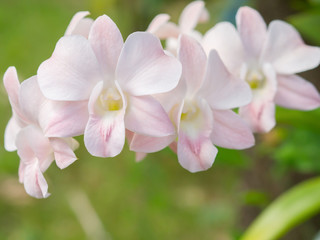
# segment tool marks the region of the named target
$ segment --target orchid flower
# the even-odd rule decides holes
[[[288,108],[303,110],[311,110],[320,107],[320,96],[317,90],[311,83],[294,74],[311,69],[318,67],[320,60],[320,48],[305,45],[298,32],[289,24],[279,20],[272,21],[268,27],[259,13],[254,9],[247,7],[243,7],[238,10],[236,17],[237,31],[231,23],[225,22],[219,23],[205,34],[203,41],[203,46],[207,53],[212,49],[216,49],[229,70],[248,84],[251,88],[253,94],[253,98],[251,103],[239,109],[239,113],[250,125],[253,131],[258,132],[269,132],[275,125],[275,104]]]
[[[78,143],[72,138],[65,138],[49,137],[45,134],[61,131],[59,128],[68,127],[68,123],[62,124],[60,120],[69,115],[77,112],[65,112],[66,106],[72,110],[72,103],[60,102],[54,102],[44,98],[39,89],[36,76],[30,78],[26,80],[20,85],[15,67],[10,67],[6,72],[4,76],[4,85],[9,96],[9,100],[12,107],[13,114],[5,130],[5,146],[6,150],[11,151],[17,150],[21,160],[19,168],[19,180],[24,186],[28,194],[37,198],[44,198],[49,196],[47,183],[43,175],[54,159],[58,167],[65,168],[76,160],[73,150],[78,147]],[[83,109],[81,109],[78,114],[82,115]],[[76,123],[74,130],[77,128]]]
[[[161,102],[168,113],[176,129],[175,135],[157,138],[135,134],[132,138],[130,144],[130,149],[139,152],[151,152],[158,151],[170,144],[173,148],[176,142],[177,153],[179,162],[183,167],[191,172],[203,171],[209,168],[213,164],[217,151],[216,145],[227,148],[240,149],[251,147],[254,143],[254,138],[250,129],[244,121],[235,113],[231,109],[248,104],[251,100],[251,92],[249,86],[242,81],[232,76],[226,69],[219,56],[215,50],[211,51],[208,58],[201,46],[196,40],[191,37],[183,34],[180,39],[180,44],[178,57],[182,65],[182,76],[178,86],[169,93],[158,95],[157,97]]]
[[[150,95],[169,91],[177,85],[181,74],[181,64],[173,57],[168,56],[164,53],[160,41],[150,33],[138,32],[131,34],[124,43],[120,32],[115,23],[108,16],[104,15],[95,20],[91,28],[88,39],[78,35],[66,36],[61,38],[57,44],[51,58],[42,63],[38,70],[38,78],[40,89],[47,98],[54,100],[70,101],[75,103],[85,101],[88,105],[89,118],[84,131],[84,141],[87,149],[92,155],[102,157],[112,157],[118,155],[124,146],[125,138],[125,129],[142,134],[161,137],[174,133],[174,128],[162,106]]]
[[[193,1],[185,7],[180,16],[178,25],[169,21],[170,17],[168,14],[160,14],[155,17],[147,28],[147,32],[152,33],[161,39],[166,39],[166,49],[175,55],[176,55],[178,47],[178,38],[180,34],[183,34],[192,36],[199,41],[202,37],[200,33],[194,29],[198,23],[205,22],[209,20],[209,14],[207,10],[204,5],[204,1]]]

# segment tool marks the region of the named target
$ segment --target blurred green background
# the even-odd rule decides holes
[[[178,165],[176,155],[168,149],[158,153],[148,155],[142,163],[135,162],[133,153],[126,148],[117,158],[104,159],[91,157],[85,150],[81,137],[77,138],[82,146],[76,152],[79,160],[62,172],[54,163],[45,174],[52,196],[44,200],[38,200],[28,196],[19,182],[17,174],[19,161],[18,154],[5,152],[1,137],[0,162],[0,239],[20,240],[25,239],[187,239],[215,239],[222,240],[237,239],[258,214],[274,199],[296,183],[320,174],[320,110],[301,112],[277,108],[277,127],[269,133],[256,136],[257,144],[254,148],[244,151],[237,151],[221,149],[212,168],[205,172],[191,174]],[[85,10],[91,11],[91,17],[95,18],[102,14],[108,14],[116,23],[125,37],[133,31],[145,30],[152,19],[156,14],[165,12],[170,14],[175,22],[188,1],[150,0],[91,0],[57,0],[53,1],[35,0],[0,0],[0,76],[10,66],[16,66],[21,81],[35,74],[40,63],[50,56],[58,39],[63,35],[70,20],[76,11]],[[283,1],[271,0],[267,1],[213,0],[205,2],[212,18],[209,23],[199,26],[199,30],[203,32],[219,21],[225,20],[234,21],[235,11],[242,5],[250,5],[259,10],[267,22],[273,19],[281,19],[289,21],[298,28],[306,42],[313,45],[320,45],[320,0],[303,1],[287,0]],[[313,239],[320,228],[320,216],[315,216],[290,232],[282,239]],[[2,134],[11,115],[11,110],[4,87],[1,86],[0,110],[2,115],[0,126]],[[320,74],[318,69],[301,74],[320,88]]]

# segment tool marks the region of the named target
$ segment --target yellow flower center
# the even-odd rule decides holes
[[[116,88],[109,88],[103,90],[99,97],[99,102],[102,109],[106,111],[117,111],[123,108],[123,104],[122,98],[119,92]]]
[[[246,76],[246,80],[250,86],[252,90],[255,90],[263,87],[265,83],[266,79],[264,75],[261,71],[257,70],[251,70],[253,71],[249,71]]]
[[[199,112],[199,110],[197,106],[193,103],[186,102],[183,107],[183,109],[181,115],[181,121],[192,121],[196,119]]]

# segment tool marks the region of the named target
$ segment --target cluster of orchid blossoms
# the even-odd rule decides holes
[[[90,154],[100,157],[114,157],[121,152],[127,139],[131,150],[136,152],[136,160],[142,160],[147,153],[159,151],[168,146],[176,152],[181,166],[191,172],[203,171],[211,167],[217,154],[216,146],[234,149],[245,149],[254,145],[253,132],[269,132],[275,125],[275,105],[302,110],[310,110],[320,107],[320,97],[316,88],[310,83],[295,74],[318,66],[320,61],[320,48],[305,45],[299,34],[291,25],[279,20],[272,21],[268,27],[259,13],[250,7],[241,7],[236,14],[236,27],[228,22],[218,23],[203,36],[195,30],[197,24],[208,20],[209,16],[203,1],[193,1],[183,11],[177,25],[169,21],[169,15],[161,14],[155,17],[145,32],[135,32],[129,35],[125,42],[116,24],[106,14],[94,20],[87,17],[88,12],[78,12],[72,19],[63,37],[58,41],[51,57],[40,65],[36,75],[20,83],[15,68],[11,66],[4,75],[4,83],[14,113],[5,130],[5,148],[9,151],[17,151],[20,158],[19,179],[28,194],[37,198],[44,198],[49,196],[47,183],[43,174],[53,161],[62,169],[70,165],[77,159],[74,153],[79,144],[72,137],[84,134],[84,144]],[[165,40],[165,50],[159,40]]]

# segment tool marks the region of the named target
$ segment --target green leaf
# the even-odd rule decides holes
[[[291,229],[303,221],[314,215],[320,211],[320,177],[318,177],[299,184],[283,194],[277,199],[257,218],[240,239],[243,240],[275,240],[282,236]]]
[[[310,3],[314,5],[320,5],[320,0],[309,0]]]

